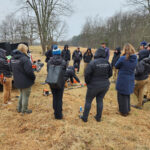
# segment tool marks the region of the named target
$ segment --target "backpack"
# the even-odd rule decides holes
[[[50,87],[53,89],[61,89],[63,86],[64,82],[64,78],[63,67],[61,66],[50,65],[48,69],[48,73],[46,81],[46,83],[50,84]]]
[[[135,75],[142,75],[144,73],[145,69],[144,63],[141,61],[139,62],[138,62],[136,67],[135,70]]]

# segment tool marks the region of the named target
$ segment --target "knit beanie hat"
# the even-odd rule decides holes
[[[147,45],[147,42],[146,41],[142,41],[140,44],[142,47],[142,45],[145,46]]]
[[[52,54],[55,55],[61,55],[61,51],[56,44],[55,46],[54,44]]]

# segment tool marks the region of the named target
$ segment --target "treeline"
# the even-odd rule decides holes
[[[148,14],[142,14],[135,12],[122,13],[120,12],[105,20],[103,20],[99,17],[98,16],[94,18],[87,18],[87,19],[84,25],[80,34],[81,35],[75,36],[69,41],[67,42],[71,45],[76,46],[90,47],[97,48],[100,46],[101,42],[106,42],[110,48],[114,48],[118,46],[119,46],[123,47],[124,43],[129,42],[133,44],[137,49],[141,40],[142,41],[143,40],[150,41],[150,18]]]
[[[14,43],[19,42],[27,42],[31,45],[32,45],[34,41],[38,39],[38,36],[36,20],[35,19],[24,15],[23,17],[17,17],[9,15],[0,23],[0,41],[3,42],[10,42]]]

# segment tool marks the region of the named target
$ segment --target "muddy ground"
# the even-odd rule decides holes
[[[2,105],[2,92],[0,92],[0,150],[150,150],[150,103],[146,103],[143,108],[143,110],[137,110],[132,108],[130,115],[127,117],[123,117],[119,115],[118,110],[115,87],[114,83],[111,84],[109,91],[106,95],[104,99],[104,108],[103,113],[102,122],[99,123],[95,121],[94,116],[96,112],[96,104],[94,99],[88,121],[89,122],[84,123],[78,118],[80,106],[84,107],[85,98],[86,92],[86,87],[67,91],[66,90],[64,94],[63,105],[63,110],[64,118],[61,122],[54,119],[52,105],[52,96],[43,96],[43,89],[49,89],[48,85],[41,85],[41,83],[45,81],[46,75],[46,65],[40,73],[36,73],[37,78],[35,83],[33,87],[29,102],[29,107],[33,110],[32,114],[23,116],[16,112],[17,100],[19,100],[15,97],[19,95],[18,90],[12,90],[12,104],[5,106]],[[40,58],[44,62],[45,57],[40,55],[41,51],[40,47],[31,47],[32,53],[35,60]],[[84,82],[83,73],[83,62],[82,64],[81,71],[79,75],[80,79]],[[136,97],[133,95],[131,99],[131,104],[136,104]]]

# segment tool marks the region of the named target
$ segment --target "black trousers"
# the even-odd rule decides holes
[[[129,113],[131,109],[130,108],[130,95],[125,95],[118,92],[117,95],[118,101],[119,111],[123,114],[128,114]]]
[[[85,104],[84,108],[83,117],[84,119],[88,119],[88,116],[91,108],[91,104],[94,98],[96,97],[97,107],[97,113],[96,117],[97,119],[101,118],[103,109],[103,99],[105,95],[109,88],[110,87],[105,87],[107,88],[99,89],[89,89],[88,87],[87,91]]]
[[[63,102],[62,101],[64,89],[64,87],[61,89],[53,89],[51,88],[52,93],[53,97],[53,103],[54,115],[56,119],[61,119],[63,116],[62,112],[62,108]]]
[[[78,73],[80,69],[80,61],[75,61],[74,59],[74,66],[73,64],[74,68],[77,68]]]

